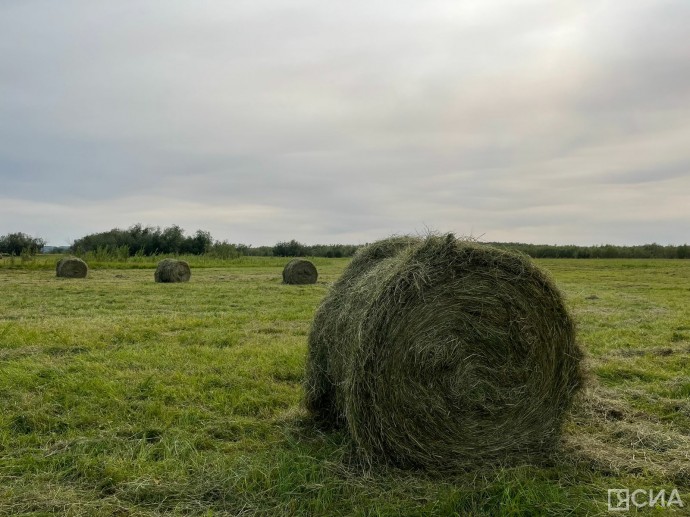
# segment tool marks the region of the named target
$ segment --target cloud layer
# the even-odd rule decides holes
[[[118,2],[11,0],[0,6],[0,234],[21,231],[45,237],[53,244],[64,244],[85,234],[136,223],[210,230],[216,238],[259,245],[294,238],[306,242],[365,242],[391,234],[435,229],[479,236],[487,240],[589,244],[685,243],[690,209],[690,50],[690,4],[683,0],[631,3],[612,1],[399,1],[330,3],[324,2],[125,0]]]

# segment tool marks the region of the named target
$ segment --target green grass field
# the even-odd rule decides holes
[[[340,433],[324,434],[312,426],[300,405],[307,336],[314,309],[348,261],[344,259],[318,259],[319,281],[314,287],[281,285],[282,259],[194,260],[189,284],[154,284],[153,262],[95,263],[86,280],[56,279],[51,257],[25,263],[0,264],[0,515],[149,515],[172,514],[211,515],[606,515],[608,488],[678,489],[686,506],[675,514],[690,514],[690,261],[638,260],[559,260],[538,262],[553,274],[577,320],[580,340],[588,354],[589,383],[568,421],[560,453],[547,465],[487,469],[440,478],[419,473],[387,469],[361,473],[351,462],[346,440]]]

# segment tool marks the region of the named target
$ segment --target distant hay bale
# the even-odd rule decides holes
[[[186,261],[167,258],[159,262],[154,275],[155,282],[166,283],[186,282],[190,280],[191,272],[189,265]]]
[[[312,284],[316,283],[318,276],[317,270],[314,264],[308,260],[296,258],[287,263],[283,271],[283,283],[288,284]]]
[[[88,266],[84,261],[76,257],[67,257],[60,259],[56,265],[56,277],[73,278],[86,278],[88,271]]]
[[[575,340],[574,324],[553,281],[526,256],[451,236],[399,237],[376,242],[359,251],[319,307],[310,331],[306,378],[306,407],[322,424],[345,428],[360,458],[368,465],[377,462],[436,471],[450,471],[486,464],[510,464],[547,457],[557,443],[565,413],[582,382],[581,351]]]

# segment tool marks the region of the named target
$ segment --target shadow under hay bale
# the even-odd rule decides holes
[[[317,310],[310,333],[306,378],[306,407],[324,425],[345,428],[360,458],[368,465],[378,462],[437,471],[450,471],[494,463],[515,464],[547,457],[558,442],[564,414],[582,383],[581,351],[575,340],[574,324],[553,281],[526,256],[447,235],[424,238],[399,237],[377,242],[359,251]]]
[[[67,257],[60,259],[56,265],[56,276],[66,278],[86,278],[88,271],[88,266],[84,261],[76,257]]]
[[[317,282],[318,274],[316,267],[311,261],[303,259],[293,259],[285,265],[283,272],[283,283],[288,284],[313,284]]]
[[[191,272],[189,265],[186,261],[171,259],[168,258],[160,261],[154,274],[155,282],[162,283],[167,283],[186,282],[190,280]]]

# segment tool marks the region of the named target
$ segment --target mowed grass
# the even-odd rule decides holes
[[[690,261],[634,260],[558,260],[538,262],[552,272],[578,322],[579,337],[588,355],[589,383],[566,426],[562,449],[550,464],[503,469],[498,466],[446,477],[386,469],[363,472],[353,463],[344,435],[316,430],[300,406],[308,329],[316,306],[347,263],[346,259],[318,259],[319,283],[311,286],[281,285],[282,259],[247,258],[198,265],[188,284],[155,284],[152,267],[116,265],[119,269],[92,268],[87,279],[58,279],[48,266],[0,268],[0,513],[11,515],[402,515],[606,515],[608,488],[678,489],[687,506],[676,514],[689,514],[690,496]]]

